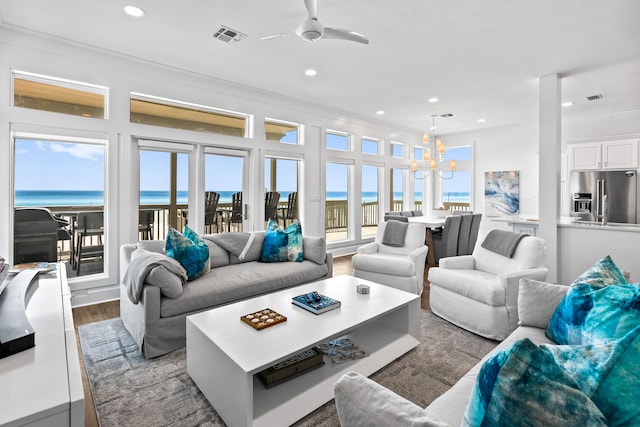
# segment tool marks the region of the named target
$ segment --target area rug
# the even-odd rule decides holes
[[[186,350],[182,349],[151,360],[145,359],[120,319],[117,318],[78,327],[83,356],[99,422],[101,427],[122,426],[222,426],[226,425],[198,389],[186,372]],[[497,343],[461,329],[439,318],[426,310],[421,311],[421,344],[414,349],[372,375],[372,379],[420,406],[424,407],[448,389],[486,354],[494,348]],[[339,426],[334,403],[330,401],[293,425],[296,426]]]

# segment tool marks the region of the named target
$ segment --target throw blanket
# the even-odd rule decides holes
[[[408,227],[408,223],[395,220],[391,220],[386,223],[386,225],[383,236],[382,244],[389,246],[396,247],[403,247],[405,239],[406,231]]]
[[[529,235],[522,233],[518,233],[502,230],[493,230],[490,231],[481,245],[485,249],[510,258],[512,257],[521,239]]]
[[[141,249],[137,249],[132,256],[131,261],[125,273],[123,280],[123,284],[127,289],[128,298],[135,304],[139,303],[142,293],[142,289],[146,278],[153,268],[158,266],[162,266],[179,277],[184,285],[187,280],[187,275],[185,270],[178,261],[163,254],[162,254]]]

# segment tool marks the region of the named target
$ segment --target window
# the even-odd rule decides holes
[[[278,210],[275,212],[282,221],[281,224],[286,225],[290,224],[294,219],[298,219],[298,167],[299,161],[291,159],[269,158],[265,158],[265,186],[266,192],[277,192],[279,195]],[[269,209],[266,203],[267,199],[265,197],[265,220],[267,219]]]
[[[13,106],[85,117],[89,117],[102,119],[106,117],[106,102],[108,89],[104,87],[32,74],[13,71]]]
[[[15,141],[14,206],[18,209],[31,208],[45,208],[64,219],[69,224],[58,223],[36,230],[32,226],[22,230],[18,225],[20,221],[17,211],[14,217],[16,224],[14,238],[14,263],[41,261],[59,261],[69,264],[68,273],[69,277],[104,273],[106,238],[104,232],[105,190],[105,152],[104,141],[88,140],[81,142],[72,142],[61,140],[18,138]],[[90,213],[100,217],[100,232],[81,238],[82,245],[75,244],[81,236],[79,223],[80,213]],[[86,247],[91,246],[91,258],[87,257]],[[82,268],[78,268],[78,259],[81,259]]]
[[[334,131],[327,131],[326,136],[326,148],[329,149],[343,151],[349,151],[349,138],[348,134],[340,132]]]
[[[391,157],[396,158],[403,158],[404,156],[404,145],[397,143],[391,143]]]
[[[299,125],[266,118],[265,121],[265,138],[269,141],[277,141],[282,143],[295,144],[299,144]]]
[[[379,210],[379,201],[378,178],[381,167],[362,165],[362,199],[361,203],[362,223],[361,236],[366,237],[375,236],[377,231],[378,222],[380,217]]]
[[[414,179],[414,210],[423,210],[423,208],[426,208],[426,204],[422,203],[427,199],[423,196],[426,196],[425,191],[426,186],[425,183],[425,179]]]
[[[209,148],[216,153],[205,152],[205,196],[204,229],[206,233],[237,231],[242,231],[243,224],[244,203],[250,201],[250,197],[242,198],[243,190],[244,165],[246,164],[246,156],[244,152],[237,154]],[[210,201],[213,193],[218,193],[218,206],[212,206]]]
[[[348,238],[348,204],[349,206],[348,178],[349,166],[345,164],[327,162],[326,167],[326,193],[325,197],[326,203],[325,215],[326,213],[325,226],[326,240],[329,241],[343,240]]]
[[[441,190],[438,196],[441,202],[438,206],[450,207],[454,210],[465,210],[471,208],[471,177],[472,173],[470,160],[472,155],[471,146],[448,147],[443,160],[447,162],[451,159],[455,159],[457,164],[457,168],[451,179],[441,180]]]
[[[404,174],[404,170],[397,168],[391,168],[391,182],[390,188],[392,189],[391,206],[391,211],[403,211],[403,196]]]
[[[365,154],[367,154],[378,155],[379,151],[379,142],[377,139],[367,138],[362,138],[361,143],[361,152]]]
[[[208,107],[139,94],[132,93],[130,101],[130,122],[135,123],[179,129],[240,137],[245,137],[247,133],[247,116],[240,113],[220,110]]]
[[[162,151],[140,150],[140,191],[139,200],[140,210],[139,215],[140,239],[165,239],[169,224],[181,232],[188,221],[188,154],[174,151]],[[146,228],[145,215],[153,211],[153,223],[150,228]]]

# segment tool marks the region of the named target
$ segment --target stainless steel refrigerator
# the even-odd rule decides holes
[[[619,223],[640,223],[640,213],[638,209],[638,171],[589,171],[587,172],[571,172],[570,176],[571,208],[571,216],[581,220],[602,222],[603,216],[604,202],[603,197],[606,196],[608,206],[607,215],[608,222]]]

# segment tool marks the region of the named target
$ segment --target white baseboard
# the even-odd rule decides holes
[[[77,307],[101,303],[120,299],[120,289],[119,285],[115,284],[95,288],[83,289],[71,291],[71,301],[72,307]]]

